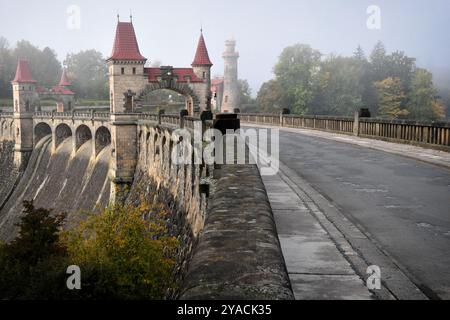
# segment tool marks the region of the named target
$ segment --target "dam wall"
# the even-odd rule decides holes
[[[187,117],[152,115],[126,115],[126,137],[117,131],[115,122],[111,121],[112,139],[107,138],[107,119],[102,116],[101,124],[90,128],[85,126],[96,119],[75,119],[77,115],[63,115],[56,123],[57,115],[37,115],[47,120],[35,119],[34,138],[35,143],[24,172],[20,174],[0,211],[0,240],[10,241],[18,231],[16,225],[22,215],[23,200],[33,200],[36,206],[52,209],[58,213],[66,211],[68,228],[83,218],[82,210],[92,211],[107,206],[113,198],[115,185],[114,174],[126,158],[127,171],[134,164],[132,181],[123,188],[125,204],[138,206],[144,203],[161,204],[168,210],[167,226],[171,235],[177,237],[180,243],[175,276],[180,284],[179,291],[170,293],[170,299],[293,299],[292,292],[284,261],[270,204],[257,166],[252,164],[206,165],[204,160],[179,163],[175,161],[176,157],[195,159],[194,153],[182,144],[187,140],[178,130],[183,127],[195,137],[194,128],[201,128],[201,133],[214,127],[214,122]],[[12,143],[6,143],[1,158],[2,166],[11,166],[14,150]],[[204,146],[207,142],[200,137],[200,144]],[[131,161],[134,155],[130,150],[136,150],[135,160]],[[125,125],[116,119],[117,126]],[[16,177],[11,170],[11,181]]]
[[[72,153],[73,147],[73,142],[71,137],[64,140],[53,153],[51,136],[46,136],[39,141],[32,153],[27,166],[20,180],[9,199],[0,211],[0,239],[7,241],[15,237],[18,231],[16,226],[22,215],[23,201],[33,201],[36,207],[51,209],[56,213],[67,212],[67,228],[80,219],[79,211],[92,211],[98,208],[107,206],[109,202],[110,184],[108,178],[110,147],[105,148],[96,158],[92,158],[92,140],[88,141],[81,146],[75,154]]]

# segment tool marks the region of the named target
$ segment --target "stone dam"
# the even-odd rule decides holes
[[[6,113],[0,116],[3,123],[9,122],[12,129],[1,132],[0,155],[0,237],[2,241],[10,241],[18,232],[16,225],[22,214],[22,204],[24,200],[33,200],[36,206],[52,209],[54,213],[67,212],[67,227],[84,218],[80,211],[95,211],[115,202],[137,205],[142,201],[165,203],[170,209],[170,222],[181,244],[176,275],[181,280],[181,288],[173,298],[190,299],[294,299],[279,241],[270,204],[257,166],[250,164],[208,165],[204,163],[174,164],[171,155],[182,140],[177,132],[183,128],[194,134],[193,128],[213,128],[213,121],[190,117],[149,114],[120,115],[127,120],[99,115],[73,114],[69,115],[55,113],[49,114],[37,113],[32,116],[31,132],[33,148],[26,154],[18,147],[14,134],[18,121]],[[178,147],[177,151],[180,155],[188,151]],[[131,170],[122,170],[130,164]]]

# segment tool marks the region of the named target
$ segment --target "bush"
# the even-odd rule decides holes
[[[84,271],[83,281],[89,284],[82,289],[83,296],[87,294],[92,297],[127,299],[164,299],[167,290],[175,285],[172,280],[172,271],[176,261],[174,257],[178,247],[177,239],[165,235],[165,211],[155,211],[149,219],[143,219],[143,214],[153,207],[141,205],[138,209],[130,206],[124,207],[107,208],[101,215],[92,215],[76,229],[69,232],[65,235],[65,239],[72,264],[77,265]]]
[[[109,208],[96,215],[87,213],[88,218],[71,231],[60,232],[64,219],[64,215],[52,216],[49,210],[35,209],[32,202],[25,202],[25,216],[21,219],[20,232],[17,238],[9,244],[0,244],[0,299],[164,299],[168,291],[174,288],[173,271],[178,244],[176,239],[167,235],[166,218],[167,212],[163,207],[144,204],[137,208],[129,206]],[[78,265],[81,270],[81,290],[69,291],[66,286],[67,270],[68,265]]]

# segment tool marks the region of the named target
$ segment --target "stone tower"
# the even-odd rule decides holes
[[[34,80],[27,60],[19,59],[15,77],[12,82],[13,92],[14,127],[15,151],[15,162],[16,168],[21,169],[25,167],[33,148],[33,115],[35,106],[38,99],[38,95],[36,91],[36,81]]]
[[[224,75],[224,89],[222,105],[221,110],[224,113],[232,113],[234,109],[240,107],[239,95],[238,80],[238,63],[239,53],[235,51],[236,44],[236,40],[227,40],[225,44],[226,48],[223,55],[225,68]]]
[[[201,33],[198,44],[196,52],[192,66],[194,72],[197,77],[203,80],[204,84],[202,87],[196,90],[199,97],[203,97],[205,101],[200,101],[200,110],[211,110],[211,101],[212,97],[211,90],[211,68],[213,64],[210,59],[209,56],[205,41],[203,35],[202,30]]]
[[[135,113],[135,97],[137,93],[143,90],[147,81],[144,74],[144,67],[147,59],[141,55],[132,22],[122,22],[118,21],[113,49],[110,58],[107,59],[109,69],[110,89],[112,151],[110,176],[111,182],[111,201],[121,203],[126,197],[128,188],[132,183],[137,162],[138,145],[137,138],[137,116]]]
[[[118,21],[113,49],[111,56],[107,61],[109,70],[110,94],[110,104],[111,113],[129,113],[134,111],[134,98],[138,91],[143,90],[147,82],[144,73],[144,69],[147,59],[141,55],[134,28],[132,22],[122,22]]]

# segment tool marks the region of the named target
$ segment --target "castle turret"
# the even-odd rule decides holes
[[[138,146],[137,135],[137,116],[135,113],[135,96],[139,95],[148,83],[148,79],[145,77],[144,70],[145,64],[147,60],[140,52],[133,24],[132,22],[122,22],[118,21],[112,54],[107,60],[109,69],[110,91],[111,125],[112,149],[112,160],[110,173],[111,185],[111,202],[120,203],[126,198],[129,187],[132,183],[137,163]]]
[[[57,112],[62,112],[71,111],[73,107],[74,98],[75,94],[71,89],[71,84],[68,78],[66,69],[63,69],[60,80],[58,85],[52,88],[52,92],[58,95],[57,104]]]
[[[112,54],[107,60],[109,69],[110,89],[111,112],[115,113],[134,112],[134,96],[145,87],[146,81],[144,74],[144,67],[147,60],[140,52],[133,24],[132,22],[122,22],[118,21]]]
[[[63,70],[60,81],[58,85],[67,89],[69,89],[71,86],[71,84],[69,80],[68,81],[67,73],[66,69],[63,69]]]
[[[12,82],[13,92],[13,98],[14,124],[15,130],[14,134],[15,144],[15,165],[19,168],[24,168],[33,148],[33,122],[32,117],[38,96],[36,92],[36,82],[33,77],[27,60],[19,59],[15,77]]]
[[[238,78],[238,63],[239,53],[235,51],[236,44],[236,40],[227,40],[225,44],[226,45],[226,49],[223,55],[225,68],[224,75],[224,88],[223,99],[221,109],[222,113],[232,113],[234,109],[240,107],[239,95]]]
[[[203,80],[205,85],[202,88],[201,92],[199,92],[199,97],[205,97],[200,102],[200,110],[211,110],[211,96],[212,98],[211,89],[211,68],[213,64],[210,59],[202,31],[201,32],[196,52],[192,66],[194,72],[197,77]]]

